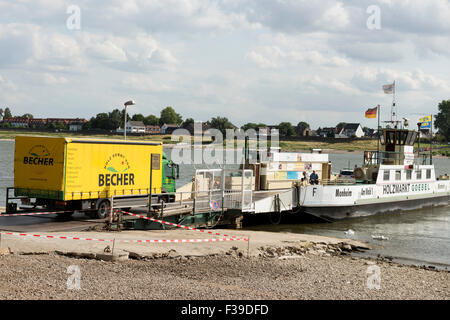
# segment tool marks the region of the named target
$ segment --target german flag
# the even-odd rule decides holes
[[[370,109],[368,109],[365,113],[365,117],[368,118],[376,118],[377,116],[377,107]]]

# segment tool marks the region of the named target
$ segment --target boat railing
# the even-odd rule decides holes
[[[343,180],[337,179],[321,179],[323,180],[319,180],[319,184],[324,185],[352,185],[356,184],[356,180],[354,179]]]
[[[428,154],[423,153],[419,153],[419,157],[413,157],[413,154],[409,157],[406,156],[405,153],[399,152],[377,151],[364,151],[364,165],[368,166],[373,165],[385,164],[386,165],[401,165],[405,164],[405,160],[409,160],[411,162],[417,165],[421,165],[430,164],[431,162]]]

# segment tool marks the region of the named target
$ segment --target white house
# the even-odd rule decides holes
[[[127,133],[141,133],[145,134],[146,132],[146,128],[145,124],[141,121],[128,121],[126,127]],[[115,131],[118,133],[123,133],[123,128],[120,128],[120,127]]]
[[[346,138],[355,137],[360,138],[364,136],[364,132],[362,126],[358,123],[349,123],[344,126],[336,137],[339,138]]]

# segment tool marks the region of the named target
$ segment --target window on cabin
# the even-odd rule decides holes
[[[417,180],[421,180],[422,178],[422,170],[416,170],[416,178]]]
[[[407,170],[406,173],[406,178],[407,180],[411,180],[412,178],[412,171],[411,170]]]
[[[395,180],[396,179],[397,180],[401,180],[401,171],[400,170],[396,170]]]
[[[431,179],[431,169],[427,169],[426,174],[426,179]]]
[[[390,171],[388,170],[384,170],[383,180],[385,181],[389,181],[390,179]]]

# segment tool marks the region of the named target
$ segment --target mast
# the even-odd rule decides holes
[[[431,120],[430,137],[430,165],[434,164],[433,163],[433,160],[432,155],[433,155],[432,151],[433,135],[433,115],[431,115]]]
[[[380,164],[380,115],[381,109],[380,111],[380,106],[378,103],[377,109],[378,115],[378,119],[377,136],[378,136],[377,143],[377,164]]]
[[[396,88],[395,81],[394,79],[393,86],[393,98],[391,110],[391,123],[395,126],[393,127],[397,128],[398,121],[397,120],[396,103],[396,95],[395,90],[396,92],[395,86]]]

